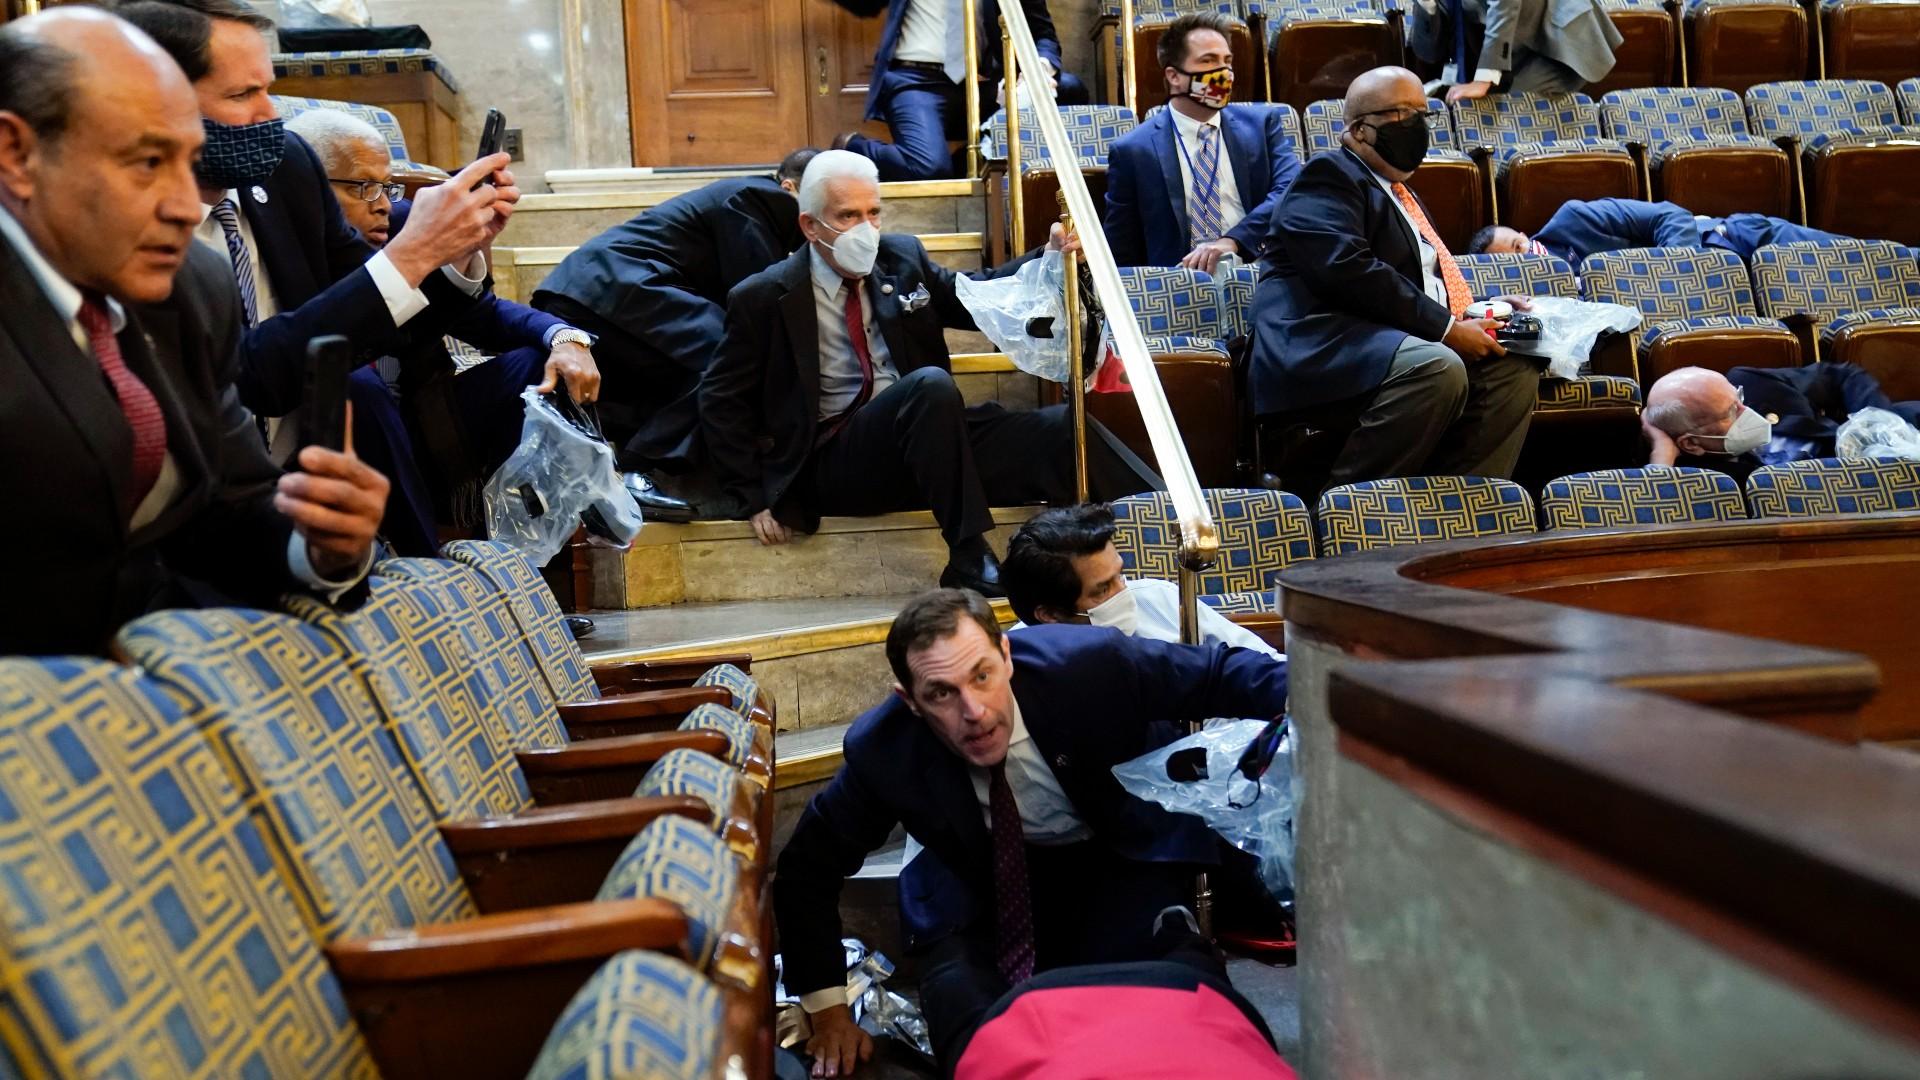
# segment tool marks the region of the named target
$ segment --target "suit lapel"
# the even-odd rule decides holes
[[[1357,179],[1365,188],[1377,193],[1385,203],[1389,219],[1395,222],[1406,238],[1417,266],[1419,262],[1419,238],[1417,232],[1394,197],[1380,186],[1380,179],[1351,150],[1342,148],[1342,152],[1346,157]]]
[[[905,300],[917,283],[909,280],[912,276],[904,267],[879,265],[881,260],[892,264],[890,254],[883,249],[874,271],[869,276],[865,302],[871,304],[875,322],[886,345],[895,370],[902,374],[919,365],[911,355],[901,323]]]
[[[143,308],[118,337],[124,363],[153,393],[166,421],[168,448],[180,486],[168,508],[141,529],[141,535],[170,529],[172,520],[196,504],[195,491],[206,482],[206,469],[195,441],[180,389],[162,358],[182,355],[178,314],[170,307]]]
[[[283,309],[290,310],[321,292],[320,283],[314,280],[303,257],[306,246],[294,235],[287,218],[288,209],[278,192],[269,192],[265,185],[253,185],[268,195],[268,202],[261,203],[251,195],[251,188],[237,191],[237,196],[254,237],[252,256],[257,281],[271,290],[277,302]]]
[[[811,252],[804,247],[787,259],[781,277],[785,291],[779,303],[790,343],[799,386],[806,400],[805,417],[818,416],[820,384],[819,326],[810,274]]]
[[[1191,235],[1191,231],[1180,165],[1181,149],[1178,144],[1178,134],[1170,106],[1160,112],[1155,120],[1161,127],[1154,137],[1156,155],[1178,231],[1178,240],[1183,249]]]

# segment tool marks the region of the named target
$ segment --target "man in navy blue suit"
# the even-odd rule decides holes
[[[842,883],[900,825],[927,849],[901,877],[902,908],[915,908],[908,948],[925,956],[919,992],[937,1056],[950,1068],[993,1001],[1033,972],[1076,964],[1155,959],[1192,943],[1197,932],[1185,907],[1195,869],[1215,861],[1215,838],[1197,818],[1171,813],[1126,793],[1111,768],[1183,735],[1191,722],[1217,716],[1271,719],[1285,709],[1286,664],[1249,650],[1171,645],[1092,627],[1047,624],[1004,636],[988,602],[970,590],[940,589],[911,600],[894,621],[885,647],[897,682],[893,697],[856,720],[844,742],[844,767],[809,803],[779,859],[773,890],[786,985],[811,1016],[816,1076],[847,1072],[872,1049],[847,1012],[838,901]],[[910,878],[923,863],[940,868],[937,888]]]
[[[947,141],[965,137],[965,58],[961,0],[836,0],[844,9],[864,18],[886,12],[886,21],[874,63],[865,116],[888,123],[892,143],[853,133],[838,136],[832,146],[872,158],[884,182],[936,179],[957,175]],[[1045,0],[1028,0],[1023,6],[1028,27],[1061,105],[1087,104],[1090,96],[1079,79],[1063,70],[1059,40]],[[983,116],[991,111],[994,82],[1002,77],[998,2],[979,0],[976,7]]]
[[[1557,255],[1576,268],[1592,253],[1642,247],[1672,246],[1696,249],[1715,248],[1730,251],[1745,262],[1757,248],[1771,244],[1839,238],[1836,234],[1799,225],[1780,218],[1754,213],[1739,213],[1723,218],[1696,215],[1675,203],[1616,198],[1568,201],[1532,236],[1507,226],[1489,226],[1476,233],[1468,246],[1472,253],[1537,253]]]
[[[1156,50],[1170,94],[1168,106],[1114,144],[1110,150],[1105,229],[1117,265],[1185,266],[1212,274],[1221,258],[1230,255],[1249,262],[1260,257],[1274,209],[1301,167],[1277,109],[1226,109],[1232,94],[1233,71],[1227,19],[1214,12],[1181,15],[1167,27]]]
[[[1492,335],[1493,321],[1464,317],[1474,298],[1420,201],[1406,185],[1427,150],[1426,98],[1419,78],[1405,68],[1385,67],[1362,74],[1348,88],[1340,148],[1313,157],[1295,180],[1272,219],[1264,269],[1256,287],[1249,381],[1255,412],[1272,415],[1346,403],[1359,410],[1358,420],[1335,460],[1329,482],[1336,485],[1388,477],[1439,474],[1509,477],[1514,469],[1538,395],[1539,370],[1522,357],[1509,357]]]

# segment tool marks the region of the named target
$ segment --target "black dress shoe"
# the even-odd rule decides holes
[[[693,521],[696,513],[690,503],[667,494],[659,488],[648,475],[638,472],[626,472],[622,477],[624,486],[641,510],[646,519],[670,523],[683,523]]]
[[[594,620],[588,617],[575,615],[564,616],[565,623],[573,638],[577,640],[591,636],[594,632],[596,627]]]
[[[954,553],[940,575],[939,585],[944,588],[961,588],[970,589],[988,598],[1003,598],[1007,595],[1000,582],[1000,568],[997,559],[989,549],[975,554]]]

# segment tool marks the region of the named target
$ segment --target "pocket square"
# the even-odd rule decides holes
[[[900,302],[904,312],[910,314],[923,308],[930,302],[931,298],[923,283],[915,287],[913,292],[902,297]]]

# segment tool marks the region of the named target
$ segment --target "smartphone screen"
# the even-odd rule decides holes
[[[348,338],[337,335],[325,335],[312,338],[308,344],[305,392],[302,415],[301,446],[316,445],[338,452],[345,448],[347,380],[352,368],[353,348]]]

